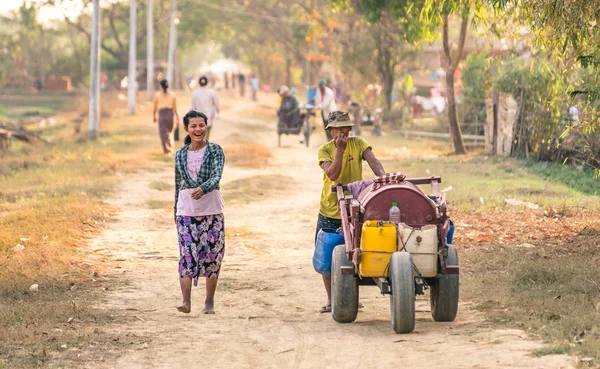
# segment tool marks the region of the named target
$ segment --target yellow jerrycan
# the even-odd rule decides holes
[[[363,223],[360,250],[361,248],[359,271],[360,276],[365,277],[387,277],[389,273],[389,263],[391,255],[397,250],[397,233],[395,225],[389,222],[370,220]]]

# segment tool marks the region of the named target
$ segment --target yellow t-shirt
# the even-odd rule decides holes
[[[337,205],[337,197],[336,193],[331,191],[331,187],[339,183],[346,184],[357,181],[362,180],[362,164],[364,151],[372,147],[362,137],[350,137],[347,144],[342,161],[342,169],[338,178],[334,181],[330,180],[324,171],[323,174],[323,188],[320,203],[320,214],[326,217],[337,219],[342,219]],[[319,147],[318,155],[319,167],[325,162],[333,162],[336,152],[336,148],[333,140]]]

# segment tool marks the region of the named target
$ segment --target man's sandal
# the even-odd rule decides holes
[[[332,311],[331,308],[331,304],[329,304],[324,306],[318,311],[321,313],[327,313]]]

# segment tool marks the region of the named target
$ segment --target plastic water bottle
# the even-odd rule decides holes
[[[396,225],[400,224],[401,219],[401,215],[400,210],[397,205],[397,202],[393,202],[391,207],[389,211],[389,220],[395,224]]]

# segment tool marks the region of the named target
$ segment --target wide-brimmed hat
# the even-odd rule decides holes
[[[331,128],[347,127],[351,127],[355,125],[351,120],[349,116],[348,112],[340,111],[332,111],[329,115],[327,120],[328,124],[325,129],[327,130]]]

